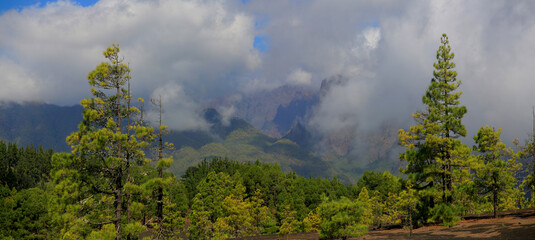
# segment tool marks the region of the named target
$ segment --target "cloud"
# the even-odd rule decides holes
[[[335,133],[346,130],[349,131],[355,131],[363,121],[367,111],[368,101],[372,88],[368,82],[364,81],[359,81],[355,79],[349,79],[346,83],[332,86],[326,94],[321,99],[319,105],[309,123],[313,128],[323,134]]]
[[[229,86],[240,85],[241,78],[236,74],[254,70],[260,63],[259,52],[253,48],[254,32],[254,21],[249,15],[227,8],[222,1],[174,1],[169,0],[147,1],[101,0],[92,6],[83,7],[69,1],[60,1],[40,7],[32,6],[25,8],[21,11],[8,11],[0,16],[0,53],[2,57],[2,70],[4,75],[19,79],[20,85],[33,88],[32,90],[19,91],[17,86],[7,85],[6,92],[17,93],[16,95],[3,94],[2,98],[12,100],[35,98],[37,91],[41,99],[47,102],[65,105],[77,104],[81,98],[90,97],[86,76],[100,62],[105,60],[102,55],[103,50],[113,42],[119,43],[125,60],[131,67],[133,76],[132,88],[135,95],[147,97],[158,87],[169,82],[175,82],[196,101],[212,96],[222,95],[235,90]],[[2,82],[14,81],[3,79]]]
[[[312,76],[310,73],[305,71],[300,68],[299,68],[297,69],[296,69],[289,74],[287,78],[287,83],[293,85],[310,85]]]
[[[362,31],[362,33],[357,36],[356,44],[351,50],[356,57],[366,58],[370,57],[371,52],[377,48],[381,37],[381,31],[379,27],[368,27]],[[365,59],[368,60],[370,59]]]
[[[89,94],[86,76],[103,59],[101,52],[114,41],[121,44],[122,53],[132,69],[134,95],[149,96],[161,86],[175,86],[186,102],[183,106],[176,106],[181,112],[188,111],[183,122],[177,123],[195,127],[186,119],[196,116],[196,109],[209,99],[233,94],[274,88],[291,82],[319,87],[321,80],[339,73],[350,80],[344,88],[334,88],[321,104],[313,121],[325,131],[343,126],[358,126],[356,131],[366,131],[394,118],[403,128],[413,124],[410,113],[423,109],[421,98],[430,81],[441,34],[447,33],[451,42],[463,94],[460,101],[469,111],[463,120],[471,136],[483,124],[503,129],[504,141],[508,142],[514,137],[524,138],[531,129],[531,108],[535,103],[532,96],[535,88],[534,48],[532,43],[535,36],[535,3],[531,1],[391,1],[355,1],[351,0],[329,1],[312,0],[302,1],[206,1],[164,0],[150,1],[102,0],[91,6],[83,7],[68,1],[60,1],[40,7],[28,7],[19,12],[11,10],[0,15],[0,68],[3,86],[0,99],[23,101],[35,98],[64,105],[74,104]],[[267,39],[267,49],[255,48],[255,38]]]
[[[0,91],[0,101],[13,101],[17,102],[34,101],[38,101],[41,94],[39,90],[40,88],[33,74],[28,72],[28,71],[9,59],[5,58],[0,58],[0,76],[2,88],[1,86]]]
[[[232,105],[228,107],[224,107],[224,106],[218,109],[220,113],[222,118],[221,121],[224,126],[229,126],[232,118],[234,117],[237,110],[235,106],[233,105]]]
[[[156,89],[152,94],[152,98],[157,99],[161,99],[162,109],[162,118],[163,124],[167,125],[170,129],[179,131],[184,130],[208,130],[209,124],[203,120],[202,114],[202,110],[198,104],[191,100],[191,98],[185,93],[184,88],[176,83],[172,82]],[[151,123],[155,123],[159,120],[159,113],[156,108],[152,108],[147,117]]]
[[[165,0],[151,1],[101,0],[92,6],[84,7],[69,1],[59,1],[39,7],[31,6],[18,11],[8,11],[0,16],[0,48],[2,81],[3,89],[1,99],[8,100],[28,100],[38,97],[46,102],[64,105],[78,104],[81,98],[90,97],[86,75],[104,59],[102,51],[113,42],[119,43],[121,47],[121,54],[132,69],[132,90],[135,96],[147,97],[164,84],[173,83],[190,97],[191,102],[200,102],[207,98],[224,95],[235,91],[233,86],[240,85],[245,80],[238,75],[254,70],[261,62],[258,51],[253,48],[254,34],[254,20],[247,14],[230,9],[221,1],[188,1]],[[183,116],[194,116],[193,111]],[[179,110],[194,110],[187,107]],[[183,124],[190,124],[186,118]]]

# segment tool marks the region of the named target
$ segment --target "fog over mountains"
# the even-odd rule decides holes
[[[369,129],[359,128],[358,124],[359,114],[364,116],[365,112],[347,112],[343,118],[337,119],[338,115],[333,113],[324,105],[333,94],[338,94],[339,89],[345,88],[349,80],[341,75],[336,75],[324,79],[318,89],[305,88],[289,85],[282,86],[271,91],[263,91],[232,101],[232,98],[214,103],[214,107],[225,110],[230,108],[234,108],[235,115],[249,122],[256,128],[262,131],[269,136],[278,138],[283,137],[289,139],[318,154],[327,156],[346,157],[351,156],[352,161],[374,162],[379,158],[385,158],[389,151],[396,148],[397,138],[397,130],[403,126],[394,120],[386,121],[381,119],[377,119],[378,124]]]
[[[319,89],[302,88],[295,86],[283,86],[270,91],[260,91],[237,100],[231,97],[213,100],[211,107],[198,110],[206,127],[192,130],[174,130],[164,139],[175,144],[175,150],[170,153],[176,159],[170,170],[179,175],[188,167],[197,164],[203,159],[218,156],[240,161],[261,161],[277,163],[286,171],[295,171],[299,174],[327,177],[337,177],[347,182],[353,181],[366,170],[387,170],[396,173],[401,163],[397,159],[397,125],[385,124],[377,129],[364,132],[357,132],[354,126],[348,125],[338,131],[326,134],[320,128],[316,128],[316,114],[321,114],[317,109],[331,90],[348,83],[340,74],[323,81]],[[65,139],[76,127],[81,119],[81,106],[65,107],[41,103],[4,103],[0,111],[0,138],[22,144],[42,145],[46,148],[52,148],[57,151],[71,151],[65,143]],[[150,107],[145,107],[148,115],[153,114]],[[168,113],[164,106],[164,117]]]

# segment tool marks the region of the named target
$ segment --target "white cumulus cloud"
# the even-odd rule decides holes
[[[158,88],[153,92],[152,97],[158,101],[161,101],[162,109],[162,118],[163,124],[167,125],[172,130],[206,130],[209,128],[209,124],[203,120],[202,111],[198,104],[191,100],[191,99],[185,92],[182,86],[181,86],[176,83],[168,83]],[[152,123],[156,123],[159,118],[159,113],[157,108],[153,107],[149,113],[148,118]]]
[[[310,85],[312,76],[310,72],[305,71],[300,68],[299,68],[297,69],[296,69],[289,74],[287,78],[287,83],[294,85]]]

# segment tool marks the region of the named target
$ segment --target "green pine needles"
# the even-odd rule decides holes
[[[426,107],[425,111],[412,114],[417,124],[411,127],[407,133],[403,128],[399,132],[399,138],[402,145],[406,147],[406,151],[400,154],[400,159],[407,161],[407,167],[400,170],[408,175],[410,180],[415,184],[415,188],[421,190],[420,194],[426,204],[420,208],[436,209],[435,204],[443,204],[447,206],[459,200],[454,198],[464,184],[468,184],[466,180],[470,174],[469,167],[471,159],[470,154],[470,148],[461,142],[459,138],[466,136],[466,130],[462,122],[462,118],[467,112],[466,107],[461,105],[459,100],[462,92],[457,91],[462,82],[457,79],[457,73],[454,69],[456,64],[452,61],[455,56],[451,49],[447,35],[443,33],[441,43],[436,53],[437,62],[433,64],[434,69],[432,81],[421,100]],[[430,211],[421,209],[422,218],[426,219],[435,218]]]
[[[123,235],[134,235],[141,229],[138,223],[131,223],[131,214],[130,207],[137,204],[131,200],[133,192],[141,187],[136,185],[131,175],[131,171],[135,164],[143,164],[149,162],[145,157],[144,150],[153,139],[152,128],[145,125],[139,115],[141,110],[131,105],[131,96],[129,91],[126,87],[131,77],[129,68],[119,55],[119,44],[113,44],[104,51],[104,56],[109,61],[103,62],[87,75],[93,97],[89,99],[84,99],[80,102],[84,108],[82,121],[79,125],[78,131],[73,133],[67,138],[67,142],[72,148],[72,153],[61,153],[53,156],[53,177],[56,184],[56,189],[61,195],[59,212],[70,218],[60,219],[63,229],[62,236],[71,239],[86,237],[90,231],[99,235],[99,231],[92,231],[94,226],[103,229],[111,229],[103,225],[114,224],[116,239],[121,240]]]

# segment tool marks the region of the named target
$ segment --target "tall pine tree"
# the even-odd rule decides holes
[[[125,217],[129,218],[128,210],[130,203],[127,199],[128,193],[127,189],[132,189],[134,184],[129,175],[130,162],[142,163],[146,161],[143,149],[148,146],[148,141],[153,141],[152,128],[145,126],[141,121],[132,121],[140,112],[136,107],[130,106],[131,96],[129,90],[125,88],[130,80],[130,69],[119,55],[119,45],[114,44],[104,51],[104,55],[108,62],[103,62],[88,74],[88,80],[91,87],[92,98],[82,100],[81,103],[84,108],[82,121],[78,127],[78,131],[71,134],[67,139],[68,144],[72,147],[72,154],[58,154],[53,157],[53,173],[56,189],[60,191],[62,210],[68,212],[79,223],[87,223],[92,226],[101,226],[107,224],[114,224],[116,240],[122,239],[123,229]],[[89,230],[79,231],[80,225],[74,226],[70,223],[64,223],[64,236],[68,238],[83,237]]]
[[[425,111],[412,114],[418,125],[411,126],[409,132],[399,129],[399,137],[401,144],[405,146],[406,151],[400,154],[400,158],[408,163],[406,168],[401,171],[407,175],[415,185],[415,189],[421,190],[425,199],[423,204],[431,208],[437,203],[448,205],[454,204],[453,193],[459,183],[469,174],[468,163],[470,148],[462,143],[459,138],[466,136],[466,130],[462,122],[462,118],[467,112],[466,107],[461,105],[459,100],[462,92],[456,90],[462,83],[457,78],[457,73],[454,69],[456,64],[452,61],[455,56],[451,49],[447,35],[443,33],[441,43],[436,53],[437,62],[433,64],[434,68],[432,81],[421,100],[426,107]]]
[[[156,144],[153,148],[157,151],[157,156],[156,168],[158,176],[148,181],[145,185],[146,188],[155,190],[156,210],[157,223],[158,223],[154,238],[158,239],[162,239],[174,234],[173,229],[173,224],[167,224],[163,223],[175,222],[169,218],[174,218],[179,213],[172,213],[166,212],[164,215],[164,208],[171,209],[170,206],[164,206],[164,202],[166,201],[170,204],[168,195],[169,187],[173,184],[175,180],[174,176],[170,176],[164,177],[164,170],[168,168],[173,162],[172,156],[164,157],[164,151],[173,149],[173,143],[164,142],[163,137],[169,133],[167,126],[162,124],[162,113],[163,115],[161,95],[157,98],[151,98],[151,103],[157,108],[158,114],[158,121],[157,125],[158,127],[154,135]],[[175,225],[181,225],[179,224],[174,224]],[[175,205],[175,210],[177,210]]]

